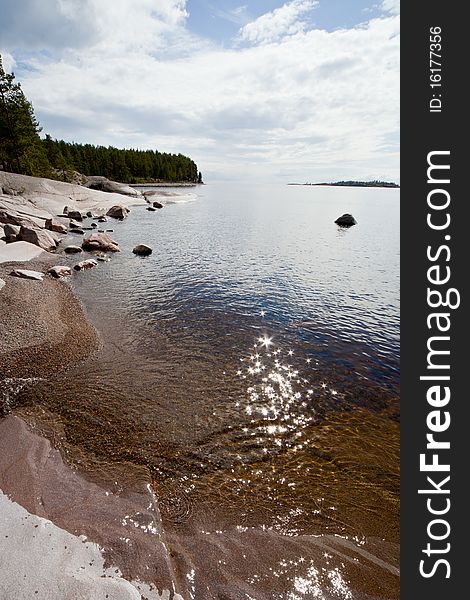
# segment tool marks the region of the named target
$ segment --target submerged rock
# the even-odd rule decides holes
[[[42,281],[44,277],[44,273],[36,271],[24,269],[15,269],[9,274],[16,277]]]
[[[119,252],[120,250],[119,246],[107,233],[93,232],[86,237],[83,242],[82,247],[87,250],[99,250],[113,252]]]
[[[113,218],[122,219],[126,218],[129,212],[130,212],[129,209],[121,205],[115,205],[108,210],[106,214],[109,216]]]
[[[79,253],[83,251],[81,247],[73,245],[70,245],[66,247],[65,246],[64,251],[65,253],[70,254]]]
[[[137,255],[143,256],[147,256],[151,254],[153,252],[152,248],[144,244],[139,244],[133,249],[133,253]]]
[[[40,247],[44,250],[48,251],[56,249],[57,243],[55,237],[51,235],[48,231],[41,229],[35,229],[28,227],[22,226],[16,240],[25,241]]]
[[[70,267],[57,265],[49,269],[48,272],[50,274],[54,277],[59,278],[70,276],[72,275],[72,271]]]
[[[89,259],[82,261],[74,265],[74,269],[78,271],[87,270],[93,268],[97,266],[97,261],[93,259]]]
[[[335,223],[343,227],[349,227],[354,225],[358,223],[357,222],[351,214],[345,213],[336,220]]]

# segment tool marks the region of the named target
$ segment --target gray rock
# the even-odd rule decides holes
[[[87,211],[86,216],[89,218],[93,218],[93,213],[91,211]]]
[[[16,196],[18,195],[18,192],[7,186],[2,185],[3,193],[3,194],[7,195]]]
[[[53,250],[57,247],[57,242],[55,238],[47,231],[42,229],[35,229],[28,227],[21,226],[20,232],[17,236],[17,241],[25,241],[35,245],[47,251]]]
[[[79,253],[83,251],[81,247],[73,245],[70,245],[66,247],[65,246],[64,251],[65,253],[70,254]]]
[[[70,276],[72,275],[72,271],[70,267],[57,265],[49,269],[48,272],[50,274],[54,277],[56,278],[60,278]]]
[[[93,259],[89,259],[82,261],[74,265],[74,269],[78,271],[87,270],[93,268],[97,266],[97,261]]]
[[[358,223],[357,222],[351,214],[345,213],[336,220],[335,223],[342,227],[349,227],[354,225]]]
[[[97,250],[113,252],[120,252],[119,246],[107,233],[93,232],[86,237],[83,242],[82,247],[87,250]]]
[[[151,254],[153,252],[152,248],[144,244],[139,244],[133,249],[133,253],[137,255],[143,256],[147,256]]]
[[[121,205],[115,205],[108,210],[106,214],[111,217],[119,219],[123,219],[127,217],[127,214],[131,211],[125,207]]]
[[[83,217],[80,211],[74,210],[68,210],[67,216],[69,217],[67,218],[73,219],[78,221],[82,221],[83,219]]]
[[[16,240],[21,228],[20,226],[8,224],[5,224],[3,228],[4,230],[4,234],[7,242],[12,242]]]
[[[15,269],[9,274],[16,277],[42,281],[44,277],[44,273],[36,271],[23,269]]]
[[[45,228],[52,231],[59,233],[67,233],[67,227],[58,221],[52,218],[51,219],[47,219],[45,222]]]
[[[163,204],[159,203],[161,202],[155,201],[153,203],[153,207],[159,209],[163,208]]]
[[[101,176],[89,176],[86,181],[85,186],[91,189],[99,190],[107,192],[123,194],[123,195],[132,196],[136,197],[141,195],[140,191],[136,190],[128,185],[110,180],[105,177]]]

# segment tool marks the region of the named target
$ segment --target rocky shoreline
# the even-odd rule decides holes
[[[0,357],[0,573],[0,597],[24,599],[34,597],[55,600],[109,598],[119,600],[169,598],[174,589],[157,506],[150,488],[131,491],[106,489],[79,476],[49,440],[34,432],[35,419],[24,420],[11,414],[10,401],[20,389],[88,358],[99,347],[99,334],[86,318],[81,305],[66,282],[73,272],[96,266],[120,248],[106,231],[97,230],[102,222],[126,217],[130,205],[144,205],[155,210],[164,204],[112,181],[108,192],[77,185],[0,172]],[[137,513],[143,523],[124,539],[122,521]],[[133,249],[135,254],[148,255],[152,249],[143,244]],[[79,243],[73,246],[64,244],[71,231]],[[76,256],[80,256],[73,269],[69,266]]]

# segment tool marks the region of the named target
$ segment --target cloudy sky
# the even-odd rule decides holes
[[[198,164],[206,180],[243,178],[274,179],[284,181],[321,181],[346,178],[399,180],[399,0],[251,0],[241,5],[242,0],[0,0],[0,49],[6,70],[14,70],[45,131],[60,139],[121,147],[151,148],[190,155]]]

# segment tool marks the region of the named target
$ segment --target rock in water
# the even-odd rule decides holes
[[[71,233],[82,235],[84,234],[84,229],[80,228],[74,228],[70,230],[70,234]]]
[[[10,274],[17,277],[35,280],[42,281],[44,276],[44,273],[36,271],[29,270],[23,269],[14,269]]]
[[[45,228],[52,231],[59,233],[67,233],[67,227],[58,221],[52,218],[51,219],[47,219],[45,222]]]
[[[73,219],[78,221],[82,221],[83,219],[81,212],[76,210],[68,210],[67,216],[69,217],[67,218]]]
[[[66,266],[62,266],[58,265],[53,267],[48,270],[48,273],[52,275],[53,277],[60,278],[70,276],[72,275],[72,271],[70,267]]]
[[[144,244],[139,244],[133,249],[133,253],[137,255],[143,256],[147,256],[151,254],[153,252],[152,248]]]
[[[111,217],[119,219],[123,219],[127,217],[127,214],[131,211],[125,207],[121,205],[115,205],[108,210],[106,214]]]
[[[102,215],[100,216],[99,216],[97,220],[99,221],[97,222],[107,222],[108,220],[106,216]]]
[[[40,229],[35,229],[27,227],[21,226],[21,228],[17,238],[18,241],[25,241],[40,247],[44,250],[48,251],[56,249],[57,243],[54,238],[48,231]]]
[[[120,250],[119,246],[107,233],[93,232],[87,236],[84,240],[82,244],[82,248],[86,250],[97,250],[115,252],[119,252]]]
[[[354,225],[358,223],[357,222],[351,214],[345,213],[336,220],[335,223],[343,227],[349,227]]]
[[[78,253],[82,252],[82,248],[78,246],[72,245],[70,245],[66,247],[65,246],[64,251],[65,253],[70,254]]]
[[[158,209],[154,208],[156,207],[150,206],[145,210],[150,211],[156,212],[155,211]]]
[[[87,259],[89,260],[82,261],[76,264],[74,267],[75,270],[80,271],[90,269],[96,267],[98,263],[95,260],[91,259]]]
[[[97,223],[93,223],[95,222],[91,223],[91,228],[96,228],[98,227]]]
[[[159,203],[161,202],[155,201],[153,203],[153,207],[158,208],[156,209],[160,209],[163,208],[163,204]]]
[[[77,228],[81,228],[82,226],[83,225],[73,220],[71,220],[69,224],[71,230],[72,229]]]

